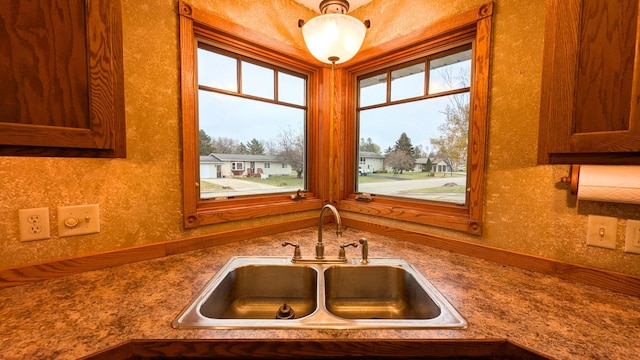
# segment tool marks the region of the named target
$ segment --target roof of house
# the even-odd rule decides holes
[[[442,159],[432,158],[424,157],[420,157],[416,159],[415,163],[418,164],[426,164],[428,159],[431,159],[431,163],[434,164],[439,164],[443,162],[448,165],[450,165],[448,160]]]
[[[375,158],[384,159],[384,156],[380,154],[374,153],[376,152],[363,151],[359,151],[359,157],[370,158]]]
[[[200,156],[200,162],[217,163],[232,161],[236,161],[238,162],[242,161],[267,162],[281,162],[277,156],[271,155],[261,155],[239,154],[229,154],[213,153],[206,156]]]

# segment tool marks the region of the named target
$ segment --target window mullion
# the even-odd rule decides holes
[[[240,59],[236,59],[237,77],[237,85],[238,93],[241,94],[243,93],[242,86],[242,62]]]
[[[391,81],[392,83],[391,76],[391,70],[387,70],[386,73],[386,99],[385,101],[387,104],[391,102]]]
[[[427,60],[425,60],[425,69],[424,86],[424,90],[423,94],[424,96],[428,96],[429,92],[430,72],[430,62],[427,58]]]

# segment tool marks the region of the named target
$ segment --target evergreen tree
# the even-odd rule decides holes
[[[402,174],[404,170],[409,171],[415,167],[416,153],[410,139],[404,131],[396,142],[392,151],[387,153],[387,161],[393,169],[394,173],[398,173]]]
[[[414,147],[411,142],[411,140],[404,131],[400,136],[400,137],[396,142],[394,146],[394,150],[397,151],[401,151],[415,158],[415,154],[416,154]]]
[[[245,150],[247,154],[254,155],[263,155],[265,154],[265,150],[263,144],[255,138],[254,138],[246,145],[245,146]]]
[[[199,153],[201,156],[205,156],[209,155],[215,151],[213,146],[211,137],[203,130],[201,128],[199,131]]]

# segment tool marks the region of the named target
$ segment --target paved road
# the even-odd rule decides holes
[[[465,193],[456,194],[452,193],[419,193],[421,192],[412,193],[411,190],[416,189],[439,187],[447,183],[455,183],[459,185],[464,185],[466,181],[466,177],[458,177],[436,178],[432,178],[417,180],[411,180],[380,182],[365,183],[358,185],[358,190],[365,193],[380,194],[414,198],[459,203],[464,203],[465,199]]]
[[[202,192],[201,197],[206,198],[230,196],[264,194],[278,192],[294,192],[299,188],[295,187],[281,187],[233,178],[217,178],[215,179],[201,179],[203,181],[222,186],[229,189],[218,190],[213,194],[205,192]]]

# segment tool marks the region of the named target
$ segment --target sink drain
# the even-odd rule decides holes
[[[277,310],[276,315],[276,319],[293,319],[295,316],[295,311],[286,303],[285,303]]]

